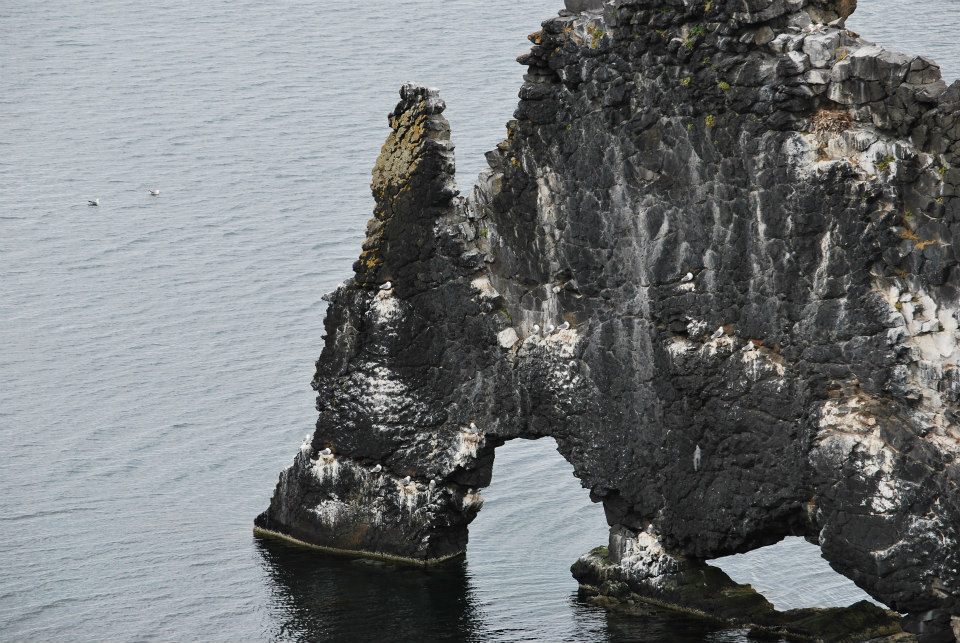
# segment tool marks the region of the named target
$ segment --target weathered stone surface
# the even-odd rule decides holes
[[[456,195],[448,127],[435,91],[405,86],[374,176],[375,211],[355,276],[330,297],[325,348],[317,365],[319,423],[257,522],[259,528],[331,548],[431,560],[459,554],[489,478],[495,449],[510,438],[552,436],[593,498],[603,503],[615,543],[651,541],[668,557],[637,561],[622,570],[637,592],[670,560],[696,561],[749,550],[798,534],[819,545],[833,567],[906,617],[904,626],[929,641],[950,640],[960,612],[960,406],[960,268],[952,240],[960,222],[960,82],[946,88],[934,62],[887,52],[840,27],[856,3],[824,0],[716,0],[706,3],[616,0],[597,13],[561,13],[534,35],[516,115],[469,200]]]
[[[566,9],[575,12],[581,12],[591,10],[601,10],[606,0],[565,0],[565,5]]]
[[[581,582],[580,593],[602,606],[630,613],[638,606],[645,610],[651,605],[718,620],[730,627],[747,628],[751,638],[768,640],[841,641],[907,641],[916,639],[902,632],[899,615],[864,600],[846,608],[816,609],[799,609],[779,612],[750,586],[736,584],[721,570],[700,561],[674,557],[664,551],[655,538],[623,539],[614,536],[617,549],[599,547],[581,557],[572,567],[573,574]]]

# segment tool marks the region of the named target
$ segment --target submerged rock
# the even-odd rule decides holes
[[[748,551],[798,534],[819,545],[832,567],[905,617],[904,627],[926,641],[951,641],[960,624],[960,375],[960,272],[952,235],[960,223],[960,82],[947,88],[932,60],[887,52],[841,27],[856,5],[852,0],[734,1],[615,0],[585,14],[564,10],[534,35],[516,116],[469,199],[458,195],[445,106],[435,90],[405,85],[372,179],[376,206],[353,277],[329,297],[325,347],[316,367],[318,429],[286,471],[256,528],[329,549],[426,562],[459,555],[489,482],[495,449],[509,439],[552,436],[611,524],[611,556],[603,569],[632,593],[661,591],[707,559]]]

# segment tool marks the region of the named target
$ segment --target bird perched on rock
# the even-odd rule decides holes
[[[560,325],[559,330],[564,331],[562,330],[567,330],[569,329],[571,325],[570,325],[569,321],[565,321]]]
[[[332,455],[332,452],[330,448],[324,448],[320,453],[320,455],[324,456],[328,456]]]
[[[469,431],[472,433],[477,433],[480,431],[479,430],[477,426],[474,422],[471,422],[469,426]]]
[[[153,189],[148,190],[148,191],[150,195],[156,197],[160,195],[160,190],[158,189],[155,190]]]
[[[381,472],[383,468],[382,465],[378,464],[373,467],[372,471],[373,473],[377,473]]]
[[[711,339],[717,339],[724,335],[724,331],[722,327],[720,327],[711,335]]]
[[[435,489],[436,485],[436,481],[432,479],[431,479],[428,486],[431,491],[432,491]]]
[[[392,289],[392,282],[388,281],[386,282],[380,286],[380,291],[384,291]]]
[[[561,290],[561,286],[557,285],[556,285],[552,287],[552,292],[556,294],[560,292]]]
[[[694,276],[691,272],[687,272],[684,276],[681,281],[684,283],[687,283],[693,281],[694,277]]]
[[[88,200],[88,205],[91,206],[99,206],[100,201],[99,198],[96,198],[92,200]]]
[[[404,485],[409,485],[411,482],[411,478],[410,476],[406,476],[402,481]]]
[[[539,335],[540,331],[540,326],[536,324],[532,327],[532,334],[535,335]]]
[[[546,330],[546,334],[548,334],[548,335],[553,333],[555,329],[555,326],[551,324],[547,326]]]

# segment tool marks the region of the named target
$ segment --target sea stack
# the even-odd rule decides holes
[[[960,83],[946,86],[933,60],[890,52],[841,27],[856,5],[850,0],[615,1],[572,3],[532,35],[518,109],[469,197],[460,196],[454,184],[453,146],[437,90],[407,85],[389,119],[391,131],[373,172],[374,211],[353,277],[329,297],[325,343],[314,379],[319,417],[311,448],[298,451],[256,529],[324,548],[428,564],[463,553],[482,487],[489,485],[495,449],[511,439],[552,436],[595,501],[604,503],[610,543],[578,560],[573,571],[583,586],[612,600],[639,595],[764,628],[801,628],[765,611],[719,607],[727,581],[696,585],[714,574],[704,560],[754,549],[796,534],[818,545],[834,569],[904,616],[901,626],[922,641],[951,641],[960,627],[960,273],[954,231],[960,240]],[[533,342],[501,342],[498,337],[562,316],[573,328]],[[861,605],[862,622],[888,632],[900,628],[898,615]],[[409,474],[438,481],[434,493],[398,491]],[[328,444],[338,455],[332,464],[312,456]],[[466,439],[471,420],[483,428],[482,439]],[[382,297],[377,285],[391,280],[392,296]],[[705,587],[700,597],[681,589]]]

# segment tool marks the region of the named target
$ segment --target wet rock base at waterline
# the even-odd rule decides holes
[[[529,37],[534,46],[518,60],[528,67],[515,116],[470,196],[460,196],[454,181],[454,151],[438,91],[408,84],[389,119],[391,131],[373,170],[375,209],[353,276],[328,297],[325,344],[314,377],[319,418],[256,524],[259,529],[335,550],[432,563],[461,554],[491,475],[495,449],[509,439],[552,436],[595,502],[602,502],[611,531],[610,554],[601,565],[580,565],[582,583],[654,597],[712,558],[756,549],[795,534],[817,544],[832,567],[903,617],[902,628],[923,641],[952,641],[960,626],[960,434],[959,430],[960,270],[952,235],[960,220],[960,82],[946,87],[933,60],[885,51],[843,27],[856,4],[849,0],[652,1],[616,0],[582,13],[562,11]]]
[[[637,547],[629,540],[615,540],[627,549],[614,550],[612,557],[608,546],[598,547],[584,555],[572,566],[571,571],[580,584],[580,596],[606,609],[643,616],[652,609],[669,610],[715,622],[726,627],[746,628],[750,639],[813,641],[908,641],[916,639],[901,629],[900,615],[864,600],[845,608],[814,608],[779,611],[749,585],[740,585],[734,582],[719,568],[699,561],[682,560],[670,557],[653,543]],[[624,572],[642,567],[645,571],[641,575]]]

